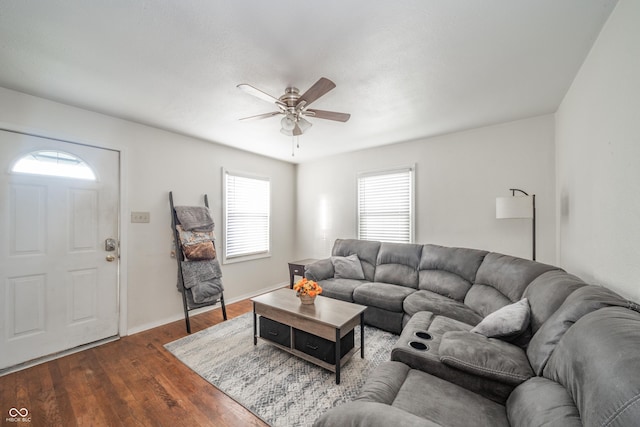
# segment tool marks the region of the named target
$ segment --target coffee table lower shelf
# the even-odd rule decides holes
[[[256,312],[256,304],[254,304],[254,346],[258,339],[283,350],[300,358],[335,373],[336,384],[340,383],[341,369],[359,349],[361,358],[364,358],[364,311],[353,318],[349,325],[342,329],[338,328],[331,328],[335,334],[335,339],[329,340],[326,328],[322,328],[326,334],[317,334],[316,328],[302,329],[272,319],[260,313],[259,308]],[[311,349],[316,350],[322,346],[326,356],[337,363],[331,363],[314,356],[297,348],[296,339],[300,340],[301,346],[306,339],[316,340],[314,345],[306,343]],[[258,330],[258,322],[268,322],[276,328],[275,335],[283,333],[284,339],[280,338],[278,343],[276,340],[263,337]],[[355,346],[355,327],[359,322],[361,331],[360,346]],[[273,316],[281,320],[280,316]],[[348,347],[341,347],[345,343]],[[347,351],[342,355],[343,350]],[[262,324],[260,330],[262,331]]]
[[[260,336],[256,336],[262,341],[294,355],[300,358],[323,368],[331,372],[336,373],[336,365],[321,360],[299,350],[282,345]],[[362,347],[358,346],[353,348],[342,357],[340,361],[340,366],[343,367],[360,348]],[[337,378],[335,383],[339,384],[339,380]]]

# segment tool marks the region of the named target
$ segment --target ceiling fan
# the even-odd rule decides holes
[[[278,98],[272,96],[248,84],[239,84],[237,87],[247,93],[268,102],[273,103],[278,107],[278,111],[271,112],[243,118],[239,120],[263,119],[279,115],[285,116],[281,119],[281,133],[290,136],[297,136],[302,134],[313,125],[304,117],[312,117],[336,121],[345,122],[349,120],[351,114],[307,108],[310,104],[336,87],[335,83],[326,78],[322,77],[304,93],[300,95],[299,90],[294,87],[287,87],[284,94]]]

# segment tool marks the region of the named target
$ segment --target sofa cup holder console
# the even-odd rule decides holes
[[[422,351],[426,351],[430,348],[427,345],[421,342],[417,341],[410,341],[408,345],[414,349]]]
[[[418,331],[413,334],[416,336],[416,337],[424,340],[430,340],[433,338],[431,334],[429,332],[423,331]]]
[[[423,351],[429,351],[429,346],[422,341],[428,341],[433,339],[432,335],[428,332],[424,331],[417,331],[413,333],[414,337],[419,340],[412,340],[407,343],[412,348],[416,350]]]

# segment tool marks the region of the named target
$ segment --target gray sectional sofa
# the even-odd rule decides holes
[[[421,311],[428,311],[437,315],[442,314],[471,325],[476,325],[488,314],[521,298],[525,289],[535,278],[548,271],[563,271],[556,267],[522,259],[475,249],[455,248],[430,245],[387,243],[350,239],[337,239],[334,245],[331,258],[321,260],[307,266],[305,276],[320,283],[323,288],[323,295],[368,306],[365,316],[366,323],[391,332],[399,334],[412,316]],[[332,258],[345,258],[356,255],[363,272],[362,279],[350,269],[336,270]]]
[[[356,400],[331,410],[316,421],[316,426],[503,426],[631,426],[640,425],[640,313],[637,305],[602,287],[590,285],[557,267],[486,251],[430,245],[398,244],[339,239],[335,243],[331,258],[307,266],[306,276],[324,286],[323,295],[366,305],[365,322],[400,335],[388,361],[379,366],[368,380]]]

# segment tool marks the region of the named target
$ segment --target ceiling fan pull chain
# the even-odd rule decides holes
[[[299,136],[296,136],[296,147],[299,149],[300,148],[299,143]]]
[[[295,137],[293,135],[292,138],[292,154],[291,154],[293,158],[295,156],[294,147],[294,141]]]

